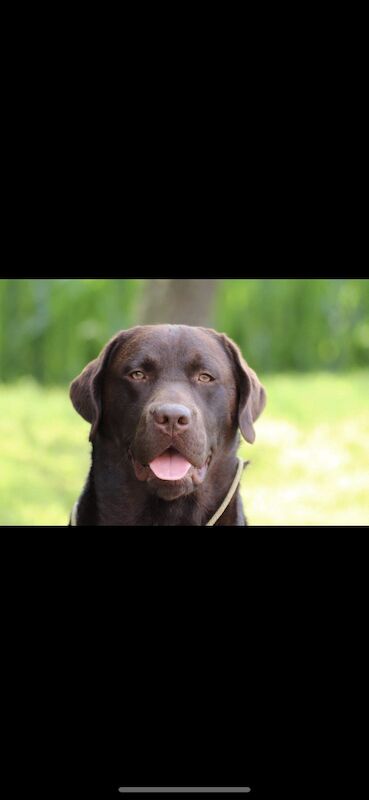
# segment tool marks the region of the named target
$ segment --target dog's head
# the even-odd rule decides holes
[[[119,333],[110,340],[96,359],[88,364],[70,386],[71,401],[79,414],[91,424],[90,440],[94,441],[97,436],[112,441],[121,454],[129,456],[131,469],[137,480],[146,481],[150,490],[168,501],[189,493],[206,480],[213,463],[225,458],[234,444],[238,426],[245,440],[252,444],[255,438],[254,423],[265,406],[266,393],[257,376],[243,358],[237,345],[225,335],[208,328],[179,325],[137,326]]]

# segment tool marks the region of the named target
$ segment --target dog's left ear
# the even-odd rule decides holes
[[[239,427],[244,438],[248,442],[252,444],[255,439],[255,431],[252,423],[260,416],[266,404],[266,393],[265,389],[259,380],[255,372],[249,366],[244,359],[237,345],[225,334],[221,334],[224,346],[235,366],[238,380],[239,394],[239,400],[238,415]]]
[[[118,343],[121,343],[127,331],[119,331],[105,346],[97,358],[87,364],[81,373],[72,382],[70,386],[70,397],[73,405],[77,412],[87,421],[91,423],[91,429],[89,437],[91,442],[94,438],[101,418],[102,410],[101,397],[102,381],[105,370],[109,360]]]

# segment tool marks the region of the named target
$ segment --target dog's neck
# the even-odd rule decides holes
[[[237,466],[236,450],[238,442],[234,442],[227,455],[222,457],[222,464],[212,463],[204,483],[190,494],[171,501],[164,500],[151,493],[146,482],[139,482],[134,474],[128,455],[122,457],[121,451],[112,444],[98,437],[93,446],[93,455],[91,471],[79,507],[79,524],[87,524],[131,526],[204,526],[221,504],[229,489],[229,475],[234,474]],[[215,525],[244,525],[245,521],[239,496],[238,490]],[[88,519],[84,520],[84,508],[91,504],[93,498],[95,522]],[[229,468],[224,470],[224,458],[229,462]],[[89,503],[84,502],[88,493]]]

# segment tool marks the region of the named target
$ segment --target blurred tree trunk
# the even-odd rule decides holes
[[[214,325],[213,318],[213,310],[217,286],[219,282],[217,279],[149,279],[144,286],[143,293],[140,300],[137,318],[138,324],[155,324],[162,323],[210,326]]]

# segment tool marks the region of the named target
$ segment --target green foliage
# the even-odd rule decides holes
[[[309,280],[297,279],[247,280],[222,280],[217,299],[216,327],[225,332],[237,341],[246,358],[256,370],[270,371],[331,369],[336,370],[369,365],[369,280],[329,279]]]
[[[368,413],[369,369],[348,375],[320,373],[301,375],[262,375],[268,394],[268,402],[265,410],[255,424],[256,438],[254,445],[242,444],[239,453],[252,463],[246,468],[242,481],[242,493],[250,525],[267,524],[356,524],[367,525],[369,520],[369,418]],[[0,487],[0,524],[27,525],[67,525],[72,506],[82,489],[90,465],[89,425],[74,410],[69,399],[67,386],[42,388],[33,380],[24,380],[0,387],[0,430],[1,452]]]
[[[257,371],[269,372],[290,370],[343,369],[369,365],[369,280],[301,280],[224,279],[219,282],[215,306],[214,327],[227,333],[238,342],[246,358]],[[140,299],[151,288],[145,279],[22,279],[18,280],[2,279],[0,283],[0,381],[11,381],[21,376],[32,376],[44,384],[57,384],[71,381],[87,362],[95,357],[109,338],[118,330],[140,323]]]
[[[32,376],[44,383],[63,383],[72,379],[88,361],[96,357],[107,340],[119,329],[129,327],[135,323],[133,317],[136,297],[143,282],[139,280],[100,279],[40,279],[36,280],[23,279],[19,280],[0,280],[0,380],[11,380],[21,375]]]

